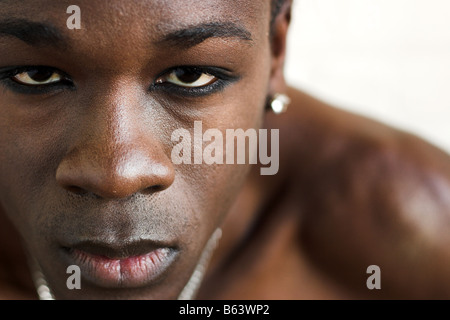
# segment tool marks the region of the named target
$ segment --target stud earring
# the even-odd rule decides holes
[[[275,94],[271,103],[271,108],[275,114],[280,114],[286,112],[290,103],[291,103],[291,100],[287,95],[283,94]]]

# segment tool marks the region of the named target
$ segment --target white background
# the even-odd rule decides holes
[[[286,76],[290,84],[338,107],[362,114],[377,119],[401,129],[412,132],[450,152],[450,0],[294,0],[293,20],[290,33],[286,69]]]

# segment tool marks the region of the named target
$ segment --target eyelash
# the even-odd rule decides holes
[[[46,94],[62,90],[71,90],[75,89],[75,85],[67,74],[55,68],[42,66],[25,66],[21,67],[15,67],[7,69],[0,69],[0,83],[4,85],[9,89],[20,94]],[[172,95],[187,97],[198,97],[210,95],[223,90],[230,84],[239,80],[240,76],[232,75],[230,71],[222,68],[214,67],[180,66],[169,69],[156,76],[156,80],[179,69],[184,69],[207,74],[218,78],[212,84],[199,87],[185,87],[174,84],[168,82],[159,84],[155,82],[151,84],[149,91],[160,90]],[[48,70],[60,74],[63,80],[54,83],[39,85],[31,85],[21,84],[11,79],[21,73],[32,71],[38,69]]]

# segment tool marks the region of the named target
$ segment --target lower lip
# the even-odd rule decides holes
[[[174,256],[174,250],[167,248],[160,248],[146,254],[139,256],[128,257],[123,259],[111,259],[107,257],[92,254],[76,249],[70,250],[69,255],[71,259],[76,265],[80,267],[82,277],[98,286],[108,288],[136,288],[148,285],[157,280],[172,263]]]

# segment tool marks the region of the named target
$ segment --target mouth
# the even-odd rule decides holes
[[[151,241],[140,241],[128,243],[127,245],[119,245],[86,241],[85,242],[63,247],[64,254],[68,263],[72,265],[76,265],[80,268],[82,278],[97,286],[107,288],[137,288],[151,285],[157,283],[167,272],[169,268],[174,262],[178,252],[175,248],[167,245],[161,245]]]

